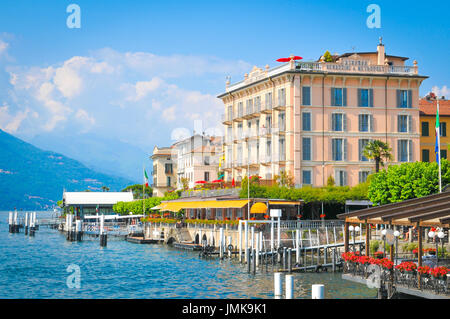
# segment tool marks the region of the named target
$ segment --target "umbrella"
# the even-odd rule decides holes
[[[235,187],[235,181],[233,177],[232,182],[232,187]]]
[[[212,183],[220,183],[224,181],[221,179],[216,180],[212,181]]]
[[[205,181],[197,181],[194,183],[199,184],[204,184],[207,182]]]
[[[250,213],[255,214],[266,214],[268,209],[266,205],[264,203],[260,202],[253,204],[250,210]]]
[[[275,61],[279,62],[289,62],[291,59],[291,57],[287,57],[289,58],[280,58]],[[292,59],[295,60],[299,60],[303,58],[299,56],[298,56],[293,56]]]

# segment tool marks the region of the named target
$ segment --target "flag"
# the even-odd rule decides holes
[[[436,134],[435,147],[436,161],[439,165],[440,159],[440,132],[439,113],[439,109],[437,106],[436,120],[436,124],[435,131]]]
[[[144,168],[144,174],[145,186],[148,187],[149,186],[148,183],[148,177],[146,172]]]

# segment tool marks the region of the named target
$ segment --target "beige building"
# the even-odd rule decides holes
[[[176,172],[175,161],[172,154],[172,147],[163,147],[159,148],[155,145],[151,158],[153,162],[153,197],[163,197],[165,192],[175,189],[176,185]]]
[[[374,163],[363,156],[362,150],[368,141],[377,139],[388,142],[394,157],[394,163],[420,161],[419,90],[422,81],[428,77],[419,75],[417,61],[411,66],[405,65],[406,57],[386,55],[384,45],[380,42],[375,52],[359,52],[332,56],[332,62],[325,62],[324,57],[315,62],[291,61],[271,69],[254,67],[249,74],[245,74],[244,80],[232,84],[227,82],[225,93],[218,96],[224,103],[223,123],[225,127],[225,178],[228,182],[233,178],[238,181],[248,174],[260,176],[264,179],[272,179],[283,170],[293,175],[296,186],[307,185],[324,186],[329,176],[333,176],[337,185],[355,185],[365,180],[374,168]]]
[[[219,162],[222,155],[222,137],[213,137],[205,135],[195,134],[194,135],[176,142],[170,147],[165,147],[161,148],[155,147],[151,158],[153,161],[153,196],[164,197],[164,193],[170,190],[183,188],[182,177],[187,179],[189,188],[193,188],[198,181],[204,181],[210,183],[218,178]]]

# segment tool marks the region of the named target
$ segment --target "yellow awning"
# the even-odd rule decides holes
[[[302,202],[296,201],[269,201],[269,205],[300,205],[301,203]]]
[[[266,214],[268,209],[268,208],[265,204],[261,202],[258,202],[251,206],[250,213],[255,214]]]
[[[163,203],[159,206],[164,206],[160,209],[164,210],[177,211],[181,209],[185,209],[208,208],[241,208],[245,206],[248,202],[248,200],[212,200],[208,201],[202,201],[168,202]]]

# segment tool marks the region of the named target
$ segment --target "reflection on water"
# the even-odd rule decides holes
[[[235,260],[201,259],[196,252],[181,251],[162,245],[139,245],[109,238],[107,248],[100,248],[98,239],[90,239],[81,243],[67,242],[62,234],[57,231],[44,228],[37,231],[34,238],[21,234],[8,234],[7,213],[0,211],[0,241],[2,245],[0,252],[0,298],[273,298],[273,274],[269,265],[269,272],[258,273],[254,276],[246,273],[246,267]],[[340,274],[324,273],[295,273],[295,298],[311,298],[311,285],[321,283],[325,285],[325,298],[376,298],[376,291],[361,285],[342,280]],[[81,271],[81,289],[69,289],[66,283],[67,277],[71,274],[65,270],[71,264],[77,264]],[[51,213],[38,213],[38,218],[49,216]]]

